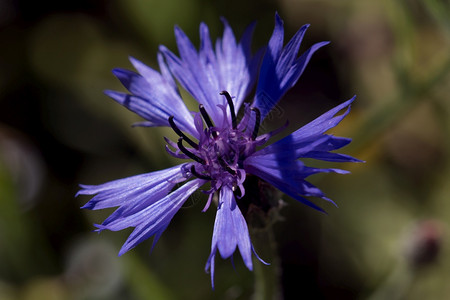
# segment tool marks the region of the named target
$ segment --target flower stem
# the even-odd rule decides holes
[[[255,249],[258,249],[258,255],[271,265],[265,265],[256,260],[254,267],[255,279],[253,300],[270,300],[281,299],[282,297],[280,277],[281,273],[280,260],[278,256],[277,247],[272,227],[270,225],[263,229],[258,229],[252,230],[251,235]]]
[[[275,237],[273,231],[273,224],[280,219],[279,212],[284,203],[280,199],[281,193],[269,184],[253,176],[248,176],[245,184],[246,196],[244,197],[246,201],[241,202],[240,207],[244,214],[248,224],[252,242],[255,250],[259,257],[271,265],[266,265],[256,260],[254,264],[255,282],[255,289],[253,297],[254,300],[267,300],[282,299],[281,284],[280,278],[281,272],[280,262]]]

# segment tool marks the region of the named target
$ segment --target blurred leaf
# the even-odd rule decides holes
[[[26,255],[30,240],[30,233],[23,215],[20,210],[14,183],[8,171],[0,159],[0,257],[3,261],[0,260],[0,269],[2,272],[9,271],[9,274],[15,277],[25,278],[30,269],[30,261]]]
[[[431,14],[448,33],[450,33],[450,4],[448,0],[424,0],[423,3],[427,9]]]
[[[51,251],[46,242],[46,238],[43,234],[40,224],[33,223],[33,219],[23,211],[18,200],[17,186],[12,179],[11,174],[2,161],[3,157],[0,157],[0,272],[7,273],[11,278],[23,280],[34,274],[51,271],[54,266],[51,260],[53,252]]]
[[[123,0],[119,2],[129,16],[130,21],[133,23],[136,29],[148,44],[154,46],[160,44],[169,45],[173,45],[175,41],[173,31],[174,24],[176,24],[188,32],[198,31],[196,29],[199,23],[200,9],[200,4],[198,0],[168,0],[164,1],[154,0]]]
[[[6,283],[7,282],[0,281],[0,299],[5,300],[16,300],[18,292],[17,291],[13,286]]]
[[[22,293],[21,300],[57,300],[70,299],[68,292],[65,288],[63,282],[58,279],[50,278],[36,278],[30,282],[22,289]]]
[[[399,92],[400,94],[371,116],[367,117],[363,124],[361,124],[356,133],[352,135],[355,140],[349,147],[351,149],[358,149],[368,144],[373,141],[381,134],[396,122],[400,122],[402,120],[402,116],[407,113],[419,103],[428,99],[426,96],[439,84],[446,80],[450,73],[450,57],[448,57],[446,61],[436,68],[437,69],[421,82],[419,82],[407,87],[403,86],[403,89]]]
[[[126,265],[125,263],[126,271],[126,279],[137,297],[138,295],[137,299],[151,299],[166,300],[175,299],[174,294],[171,289],[165,286],[151,271],[147,265],[141,260],[139,260],[135,254],[130,254],[126,256]]]

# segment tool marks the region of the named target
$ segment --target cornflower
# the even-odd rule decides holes
[[[335,162],[358,162],[359,160],[344,154],[332,152],[350,143],[350,139],[324,133],[334,127],[349,113],[354,97],[330,110],[304,126],[272,144],[266,146],[269,139],[281,130],[260,134],[261,124],[285,93],[296,84],[314,52],[329,42],[322,42],[315,44],[298,57],[299,47],[308,25],[301,27],[288,43],[283,47],[284,31],[282,19],[276,13],[274,30],[267,46],[253,54],[250,48],[254,23],[247,28],[240,41],[236,42],[233,32],[226,20],[222,19],[224,26],[223,37],[217,39],[214,49],[207,27],[203,22],[200,26],[200,49],[196,49],[182,30],[175,26],[175,35],[180,57],[161,45],[157,56],[160,73],[134,58],[129,59],[138,73],[122,69],[113,70],[114,74],[128,90],[130,94],[115,91],[104,92],[111,98],[146,120],[138,125],[151,127],[170,126],[179,138],[175,142],[166,138],[166,150],[171,156],[188,161],[170,168],[117,180],[98,185],[81,185],[82,189],[76,194],[95,195],[82,208],[94,210],[115,207],[119,207],[101,224],[96,224],[97,231],[109,230],[116,231],[134,226],[133,231],[123,245],[118,255],[123,254],[148,238],[153,237],[152,249],[177,212],[194,192],[205,186],[201,191],[208,195],[203,211],[207,210],[215,197],[217,209],[213,232],[211,250],[205,269],[211,273],[211,283],[214,288],[215,257],[218,251],[223,259],[230,258],[238,248],[246,268],[253,270],[252,253],[264,263],[257,255],[252,245],[247,224],[239,206],[245,195],[245,180],[251,174],[274,186],[287,195],[319,211],[324,210],[303,196],[318,197],[334,203],[319,189],[304,179],[316,173],[349,173],[345,170],[330,168],[316,168],[307,166],[299,159],[306,158]],[[190,112],[182,101],[175,79],[199,103],[197,112]],[[250,103],[244,101],[255,88],[255,95]],[[238,112],[241,108],[244,114],[239,121]]]

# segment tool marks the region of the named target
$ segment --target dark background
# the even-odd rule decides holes
[[[216,290],[212,291],[204,266],[209,254],[215,209],[201,214],[204,198],[195,195],[176,216],[150,256],[151,241],[147,241],[120,258],[116,256],[129,231],[94,233],[92,224],[101,222],[111,211],[83,211],[79,209],[89,198],[74,198],[79,183],[94,184],[169,167],[177,162],[165,153],[163,136],[171,134],[169,129],[130,128],[131,123],[141,120],[103,95],[105,89],[124,90],[110,72],[115,67],[132,68],[127,59],[131,55],[154,67],[158,45],[163,44],[176,52],[173,25],[178,24],[197,45],[199,22],[206,21],[214,38],[223,31],[219,16],[226,17],[238,38],[250,21],[258,21],[253,44],[256,49],[268,41],[273,28],[274,12],[278,11],[285,22],[286,40],[305,23],[311,24],[302,45],[303,51],[316,42],[327,40],[333,42],[316,53],[298,83],[280,102],[281,113],[263,125],[268,130],[290,121],[288,133],[356,94],[357,98],[350,115],[332,132],[338,135],[352,137],[355,141],[344,152],[365,160],[366,164],[344,165],[353,174],[344,176],[330,174],[311,178],[340,208],[316,200],[329,214],[321,214],[284,196],[287,206],[280,212],[284,219],[274,226],[282,270],[282,289],[286,299],[445,299],[450,293],[448,226],[450,216],[449,119],[450,24],[449,4],[446,0],[372,1],[296,0],[262,1],[151,0],[105,1],[34,1],[0,0],[0,199],[0,299],[248,299],[254,292],[254,274],[245,269],[237,253],[234,268],[230,262],[217,259]],[[188,105],[193,105],[192,99],[184,93]],[[331,163],[322,166],[339,167]]]

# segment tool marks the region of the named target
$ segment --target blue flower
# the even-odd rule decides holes
[[[203,211],[209,209],[214,194],[218,195],[217,211],[212,238],[211,252],[205,268],[210,272],[213,286],[215,256],[218,251],[223,259],[229,258],[238,249],[247,268],[252,270],[252,253],[256,255],[251,242],[247,223],[238,206],[240,199],[245,196],[244,181],[249,174],[257,176],[293,198],[322,212],[320,207],[303,197],[314,196],[330,201],[318,188],[306,181],[307,177],[315,173],[331,172],[343,174],[348,172],[340,169],[307,167],[299,158],[308,158],[336,162],[359,162],[356,158],[330,151],[336,150],[348,144],[350,139],[329,135],[324,133],[338,124],[349,112],[353,98],[332,109],[284,138],[265,147],[265,143],[278,132],[259,134],[260,124],[281,98],[298,80],[314,52],[328,42],[316,43],[303,54],[298,55],[300,44],[308,25],[303,26],[284,47],[283,23],[277,13],[274,31],[267,46],[253,55],[250,48],[253,25],[249,26],[238,43],[232,30],[224,19],[224,35],[217,40],[213,47],[206,24],[200,24],[200,49],[196,49],[181,29],[176,26],[175,31],[179,57],[162,45],[158,57],[160,73],[133,58],[129,58],[138,73],[122,69],[116,69],[112,72],[128,90],[130,94],[113,91],[105,91],[108,96],[146,120],[138,125],[151,127],[170,126],[179,137],[177,141],[166,140],[168,154],[187,161],[168,169],[117,180],[98,185],[82,185],[78,194],[95,195],[83,208],[94,210],[113,207],[119,207],[101,224],[96,226],[98,231],[107,230],[117,231],[130,227],[135,228],[119,251],[120,256],[150,237],[154,237],[153,247],[173,217],[190,195],[209,182],[202,191],[209,195]],[[198,112],[189,112],[180,95],[174,79],[199,102]],[[251,104],[244,102],[256,85],[256,91]],[[238,121],[237,112],[243,109],[243,117]]]

